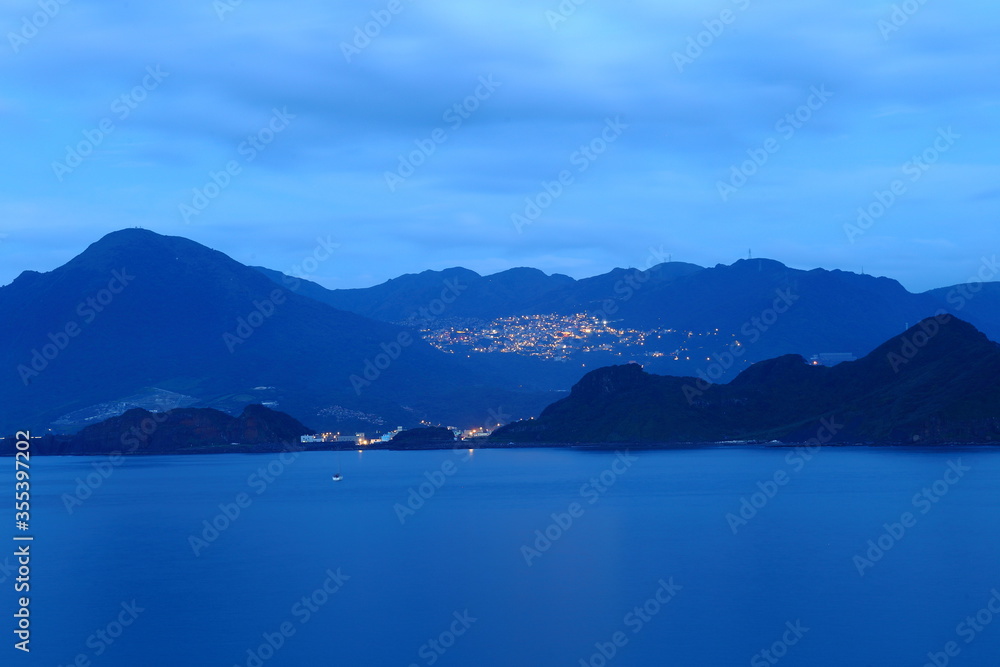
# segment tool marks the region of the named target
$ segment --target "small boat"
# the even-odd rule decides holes
[[[338,482],[342,480],[343,476],[341,473],[340,457],[340,453],[338,450],[337,455],[337,471],[332,477],[332,481]]]

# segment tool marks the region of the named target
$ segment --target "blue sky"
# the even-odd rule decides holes
[[[352,1],[116,3],[9,0],[0,11],[5,35],[0,47],[3,174],[0,196],[0,284],[27,268],[49,271],[107,232],[133,225],[191,238],[240,260],[287,271],[315,253],[320,238],[338,247],[309,277],[331,288],[371,285],[405,272],[460,265],[485,273],[523,265],[580,277],[647,263],[652,247],[697,264],[730,263],[751,251],[802,268],[839,268],[894,277],[914,291],[966,281],[998,250],[997,215],[1000,197],[999,7],[992,3],[741,0],[612,3],[592,0],[480,2]]]

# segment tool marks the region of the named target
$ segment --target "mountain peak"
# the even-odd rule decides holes
[[[510,290],[531,292],[548,291],[561,288],[574,283],[574,279],[560,274],[549,275],[537,268],[521,267],[515,267],[484,277],[487,282]]]
[[[151,230],[140,227],[133,227],[131,228],[125,228],[108,233],[96,241],[93,245],[104,244],[114,242],[129,242],[138,239],[169,238]]]
[[[429,269],[416,273],[407,273],[390,279],[385,282],[375,286],[374,289],[403,286],[414,288],[434,286],[447,279],[470,280],[477,280],[482,277],[474,271],[463,267],[450,267],[440,270]],[[374,288],[354,288],[362,290]]]
[[[894,372],[914,361],[918,366],[941,361],[957,366],[967,363],[975,363],[975,359],[995,352],[999,346],[971,324],[949,314],[941,314],[925,319],[880,346],[869,355],[867,359],[875,359],[880,363],[888,363]]]
[[[179,242],[194,245],[200,245],[190,240],[182,237],[163,235],[148,229],[135,227],[117,230],[105,235],[88,246],[80,255],[109,252],[124,248],[129,250],[150,249],[175,244]]]
[[[734,387],[739,387],[765,383],[788,383],[801,381],[808,377],[815,375],[815,368],[809,365],[801,355],[795,354],[788,354],[755,363],[741,373],[728,384]]]
[[[641,364],[635,363],[609,366],[596,369],[587,373],[577,384],[572,387],[571,393],[575,395],[606,395],[642,386],[648,377]]]
[[[153,289],[142,298],[165,297],[164,291],[175,291],[174,297],[190,300],[191,296],[223,287],[233,280],[247,280],[254,295],[269,285],[265,277],[219,252],[183,237],[167,236],[142,228],[130,228],[109,233],[90,245],[67,263],[49,272],[35,276],[22,289],[33,283],[38,283],[40,287],[60,293],[67,303],[72,305],[108,286],[110,278],[117,280],[110,291],[114,294],[125,291],[126,296],[116,302],[131,301],[140,292]],[[143,288],[131,287],[134,278],[135,285],[143,284]],[[120,307],[110,310],[118,316]],[[57,302],[51,302],[49,307],[57,307]]]
[[[116,268],[121,269],[123,265],[134,266],[139,264],[171,262],[176,259],[183,259],[186,263],[204,261],[210,258],[234,261],[226,255],[183,237],[161,235],[153,231],[141,228],[128,228],[109,233],[90,245],[81,253],[67,263],[63,268],[88,269],[106,272]]]
[[[548,276],[542,270],[531,267],[514,267],[492,274],[486,277],[492,278],[500,276],[532,277],[533,278],[538,277],[543,278]]]
[[[733,269],[742,270],[766,271],[785,270],[789,269],[786,265],[779,261],[766,258],[753,258],[749,259],[741,259],[728,266]]]

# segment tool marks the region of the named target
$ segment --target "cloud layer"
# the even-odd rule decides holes
[[[890,275],[915,291],[966,280],[997,247],[998,153],[997,35],[1000,7],[912,0],[902,3],[757,1],[608,3],[591,0],[431,3],[410,0],[262,3],[221,0],[168,5],[8,2],[1,15],[6,32],[0,112],[6,170],[0,202],[4,284],[25,268],[52,269],[107,231],[135,225],[195,239],[243,261],[287,271],[330,235],[340,246],[312,277],[330,287],[363,286],[406,272],[462,265],[485,273],[523,264],[580,277],[645,261],[650,246],[666,246],[675,259],[710,265],[754,253],[805,268],[821,266]]]

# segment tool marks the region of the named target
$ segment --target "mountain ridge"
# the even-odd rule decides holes
[[[485,287],[487,280],[479,276],[477,284],[466,285],[461,297],[448,307],[443,317],[481,321],[484,326],[502,317],[528,317],[552,314],[564,317],[580,314],[615,324],[618,329],[716,332],[739,339],[742,362],[724,370],[724,377],[732,377],[749,363],[793,352],[807,357],[825,352],[847,352],[861,357],[890,337],[942,309],[969,320],[994,340],[1000,340],[1000,283],[985,283],[967,297],[956,295],[957,287],[912,294],[895,279],[820,268],[807,270],[793,269],[775,260],[757,258],[707,268],[673,262],[656,265],[647,269],[618,269],[590,278],[549,281],[548,288],[498,294]],[[414,314],[434,298],[434,292],[459,269],[448,272],[425,272],[395,279],[370,288],[330,291],[317,284],[312,298],[377,319],[396,322],[420,321]],[[707,364],[675,363],[671,360],[631,357],[662,374],[691,374]],[[590,366],[615,364],[629,359],[599,356],[578,359]],[[714,354],[725,357],[730,340],[720,341],[715,348],[702,346],[710,363]],[[449,324],[440,320],[426,323],[430,328],[444,328]],[[410,282],[420,280],[424,290],[417,296]],[[785,303],[774,306],[783,295]]]
[[[582,280],[521,266],[485,276],[460,267],[405,275],[372,288],[337,292],[304,279],[242,264],[193,240],[128,228],[107,234],[62,266],[45,273],[28,270],[0,289],[0,363],[0,397],[6,408],[0,422],[5,430],[85,423],[150,392],[183,397],[187,405],[238,413],[246,404],[266,402],[323,429],[361,430],[387,422],[412,426],[423,420],[467,426],[481,425],[491,410],[517,417],[537,412],[592,368],[639,360],[650,372],[724,381],[753,363],[793,353],[804,357],[827,351],[866,354],[895,334],[943,307],[959,312],[993,339],[1000,337],[1000,283],[985,283],[912,294],[892,279],[819,269],[802,271],[765,258],[706,268],[675,261],[643,269],[618,269]],[[460,330],[466,338],[455,343],[436,334]]]

